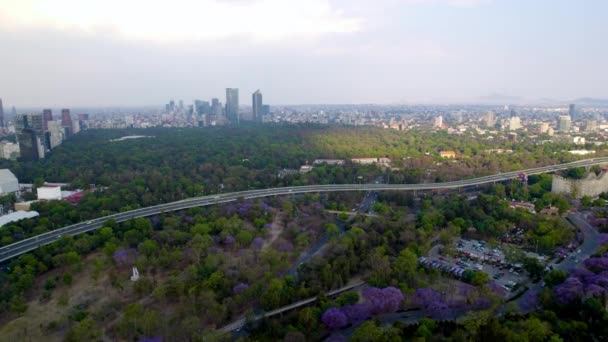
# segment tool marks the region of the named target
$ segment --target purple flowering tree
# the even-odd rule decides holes
[[[555,293],[557,297],[560,302],[565,304],[570,303],[576,300],[581,298],[583,294],[583,284],[580,279],[571,276],[565,280],[562,284],[558,285],[555,289]]]
[[[382,289],[372,287],[366,289],[363,294],[363,296],[368,303],[371,311],[374,314],[393,312],[398,310],[404,298],[402,292],[398,289],[394,287],[389,287]]]
[[[343,327],[348,324],[348,319],[344,313],[338,308],[332,307],[324,312],[321,318],[322,321],[329,330],[335,330]]]
[[[233,293],[236,294],[234,295],[239,294],[248,289],[249,287],[247,284],[243,283],[239,283],[233,287]]]
[[[353,325],[361,323],[371,316],[371,311],[369,305],[365,304],[353,304],[355,305],[350,305],[342,307],[341,309],[348,319]]]

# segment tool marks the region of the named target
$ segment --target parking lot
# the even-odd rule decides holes
[[[521,264],[511,264],[506,261],[504,253],[499,247],[495,248],[490,248],[485,241],[467,240],[459,240],[455,243],[456,251],[456,255],[452,257],[441,254],[442,246],[438,245],[430,250],[428,257],[419,259],[419,262],[427,267],[438,269],[456,278],[460,278],[464,270],[468,269],[473,270],[482,271],[488,274],[490,278],[505,289],[507,294],[519,285],[529,279]]]

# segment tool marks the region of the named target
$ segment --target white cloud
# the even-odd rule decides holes
[[[314,37],[328,33],[346,33],[359,31],[363,23],[362,19],[348,16],[338,10],[333,8],[328,0],[308,0],[304,1],[282,0],[223,1],[219,0],[94,0],[0,0],[0,28],[14,30],[26,28],[43,29],[56,29],[92,33],[117,34],[124,38],[160,41],[216,40],[233,37],[246,37],[258,40],[280,40],[303,37]]]

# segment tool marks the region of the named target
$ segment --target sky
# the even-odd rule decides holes
[[[329,104],[364,103],[395,104],[476,102],[505,95],[529,101],[540,99],[568,100],[583,97],[608,98],[608,25],[605,21],[608,5],[606,0],[120,0],[0,0],[0,95],[6,106],[127,106],[160,105],[174,99],[190,103],[195,99],[224,98],[226,87],[240,88],[241,104],[250,104],[252,92],[259,88],[264,95],[264,102],[272,104]]]

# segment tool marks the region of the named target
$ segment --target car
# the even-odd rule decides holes
[[[60,239],[62,237],[61,233],[60,235],[57,235],[56,239]]]
[[[93,222],[94,221],[90,221],[86,222],[86,224],[92,224]]]
[[[575,252],[578,254],[582,253],[581,252],[581,250],[579,249]]]

